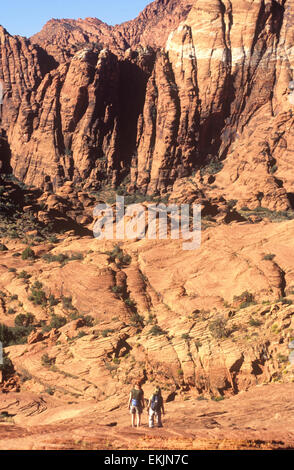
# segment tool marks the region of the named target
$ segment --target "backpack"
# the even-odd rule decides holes
[[[140,406],[141,400],[140,402],[141,396],[142,391],[140,390],[133,389],[131,393],[132,393],[132,399],[131,404],[136,407]]]
[[[151,397],[151,402],[150,406],[153,411],[158,412],[160,411],[162,398],[159,394],[153,394],[152,399]]]

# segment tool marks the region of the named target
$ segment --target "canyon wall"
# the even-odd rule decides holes
[[[293,99],[291,93],[293,74],[293,0],[241,2],[236,0],[182,1],[157,0],[150,5],[135,20],[113,27],[94,19],[78,20],[50,20],[42,31],[30,39],[10,36],[2,27],[0,37],[1,57],[0,76],[5,88],[2,127],[7,133],[11,154],[11,165],[16,176],[27,183],[42,187],[44,180],[50,179],[55,189],[69,179],[85,187],[99,189],[104,182],[116,186],[129,175],[130,181],[129,190],[161,194],[171,191],[176,180],[193,176],[196,185],[203,185],[208,194],[213,189],[217,195],[236,200],[242,205],[256,207],[259,203],[274,210],[286,210],[292,206]],[[213,177],[202,179],[206,168]]]

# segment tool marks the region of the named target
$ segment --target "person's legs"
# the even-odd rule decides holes
[[[132,415],[131,421],[132,427],[135,427],[135,414],[136,414],[134,409],[132,406],[131,411],[131,417]]]
[[[161,411],[160,411],[156,413],[157,417],[157,421],[158,427],[163,427],[161,417]]]
[[[150,409],[149,412],[149,428],[153,428],[154,426],[154,411]]]
[[[137,411],[137,427],[140,427],[141,425],[141,411]]]

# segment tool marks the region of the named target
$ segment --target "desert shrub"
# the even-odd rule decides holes
[[[42,355],[41,362],[43,366],[48,367],[49,367],[55,364],[56,359],[54,358],[50,358],[48,354],[49,353],[46,353]]]
[[[3,378],[5,379],[14,372],[14,367],[12,362],[9,358],[5,352],[3,355],[3,362],[4,363],[0,364],[0,371],[2,371]]]
[[[49,325],[51,329],[58,329],[65,325],[67,322],[66,318],[60,315],[54,315],[56,314],[52,315],[51,320]]]
[[[131,262],[131,256],[123,253],[123,251],[120,247],[119,245],[116,245],[111,252],[106,252],[106,254],[110,257],[108,258],[109,262],[113,262],[117,261],[121,266],[125,265],[129,265]]]
[[[10,346],[12,345],[23,344],[26,342],[27,338],[32,331],[33,331],[33,327],[31,325],[26,327],[27,326],[22,326],[8,327],[4,324],[0,324],[0,340],[2,343],[4,347]]]
[[[33,324],[35,320],[35,316],[34,315],[30,313],[25,313],[27,314],[21,314],[17,315],[14,321],[15,325],[16,326],[27,327]]]
[[[239,296],[234,296],[233,301],[236,302],[240,302],[239,308],[242,309],[250,306],[256,304],[253,294],[247,291],[245,291]]]
[[[53,243],[55,243],[53,244],[58,243],[58,238],[54,235],[49,235],[47,238],[49,242]]]
[[[81,315],[76,309],[70,313],[69,312],[69,316],[70,320],[76,320],[83,317],[82,313]]]
[[[201,176],[203,176],[206,174],[214,175],[215,174],[219,173],[223,168],[223,163],[214,158],[209,163],[209,164],[202,168],[200,171]]]
[[[278,298],[278,302],[280,302],[285,305],[292,305],[293,303],[294,302],[290,299],[284,298],[280,298],[279,300]]]
[[[228,208],[231,209],[233,209],[236,205],[238,201],[237,199],[230,199],[227,204],[228,204]]]
[[[47,263],[58,262],[62,265],[67,264],[65,263],[69,261],[69,256],[66,254],[61,253],[57,255],[54,255],[50,253],[48,253],[42,256],[43,261],[44,259]]]
[[[28,337],[34,329],[33,325],[28,325],[30,326],[19,326],[11,327],[12,335],[12,340],[9,345],[20,344],[24,344],[28,341],[27,340]]]
[[[253,327],[257,327],[261,325],[262,323],[261,321],[257,320],[252,317],[251,317],[249,321],[249,325]]]
[[[8,346],[10,341],[12,338],[11,328],[8,327],[4,324],[0,323],[0,340],[4,347]]]
[[[209,323],[209,330],[212,336],[217,339],[222,339],[226,338],[230,335],[230,331],[227,329],[226,324],[226,320],[221,317]]]
[[[135,308],[136,304],[135,301],[134,301],[128,297],[124,299],[124,302],[127,306],[131,308]]]
[[[88,315],[84,317],[83,317],[85,325],[85,326],[89,327],[93,326],[94,322],[94,318],[92,316]]]
[[[107,330],[103,330],[101,333],[103,337],[108,337],[109,334],[114,332],[114,330],[110,329],[105,329]]]
[[[58,305],[59,301],[59,300],[55,298],[55,296],[51,294],[48,298],[48,302],[50,307],[52,307]]]
[[[116,294],[122,294],[123,292],[123,287],[121,286],[113,286],[112,288],[111,286],[111,291]]]
[[[86,332],[82,330],[83,331],[81,331],[78,333],[77,338],[81,338],[87,335],[87,333]]]
[[[63,296],[61,300],[62,300],[62,305],[65,310],[75,310],[75,308],[72,303],[72,297],[69,297]]]
[[[265,260],[270,260],[270,261],[274,259],[276,255],[274,254],[267,254],[262,258]]]
[[[0,252],[7,251],[8,251],[8,250],[7,246],[1,243],[0,244]]]
[[[107,369],[108,370],[111,372],[116,371],[118,367],[118,366],[119,365],[115,364],[105,361],[105,366]]]
[[[280,355],[279,353],[277,357],[279,362],[282,363],[287,363],[289,361],[289,357],[281,354]]]
[[[22,271],[20,273],[19,272],[17,276],[20,280],[21,279],[27,280],[31,278],[31,275],[29,274],[24,270]]]
[[[222,396],[212,396],[211,399],[212,400],[216,402],[223,401],[224,399],[224,397]]]
[[[159,325],[155,324],[156,325],[153,325],[149,332],[149,334],[154,335],[152,336],[157,336],[166,334],[167,333],[163,330],[162,329]]]
[[[28,297],[31,302],[35,305],[40,305],[44,307],[47,303],[47,300],[45,292],[42,290],[43,284],[38,281],[36,281],[31,288],[31,293],[29,297]]]
[[[57,262],[63,265],[71,261],[79,260],[83,260],[84,257],[82,253],[74,253],[71,255],[66,254],[62,253],[56,255],[50,254],[52,253],[48,253],[44,255],[43,255],[42,259],[46,261],[48,263]]]
[[[21,256],[23,260],[34,260],[35,258],[35,254],[33,250],[29,247],[28,247],[22,252]]]
[[[33,288],[40,289],[44,286],[43,285],[40,281],[35,281],[34,285],[33,283]]]
[[[187,333],[183,334],[182,334],[181,338],[188,341],[189,340],[191,339],[190,335]]]
[[[22,383],[26,382],[27,381],[32,380],[33,377],[32,376],[26,369],[21,369],[20,372],[20,378]]]
[[[144,318],[141,316],[136,312],[134,312],[131,317],[130,319],[131,323],[132,324],[136,326],[139,325],[143,326],[144,322]]]
[[[7,312],[9,315],[13,315],[15,313],[15,309],[11,308],[10,307],[7,311]]]

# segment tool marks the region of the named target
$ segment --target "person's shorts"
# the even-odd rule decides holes
[[[131,406],[130,409],[130,413],[133,414],[142,414],[142,408],[139,406]]]

